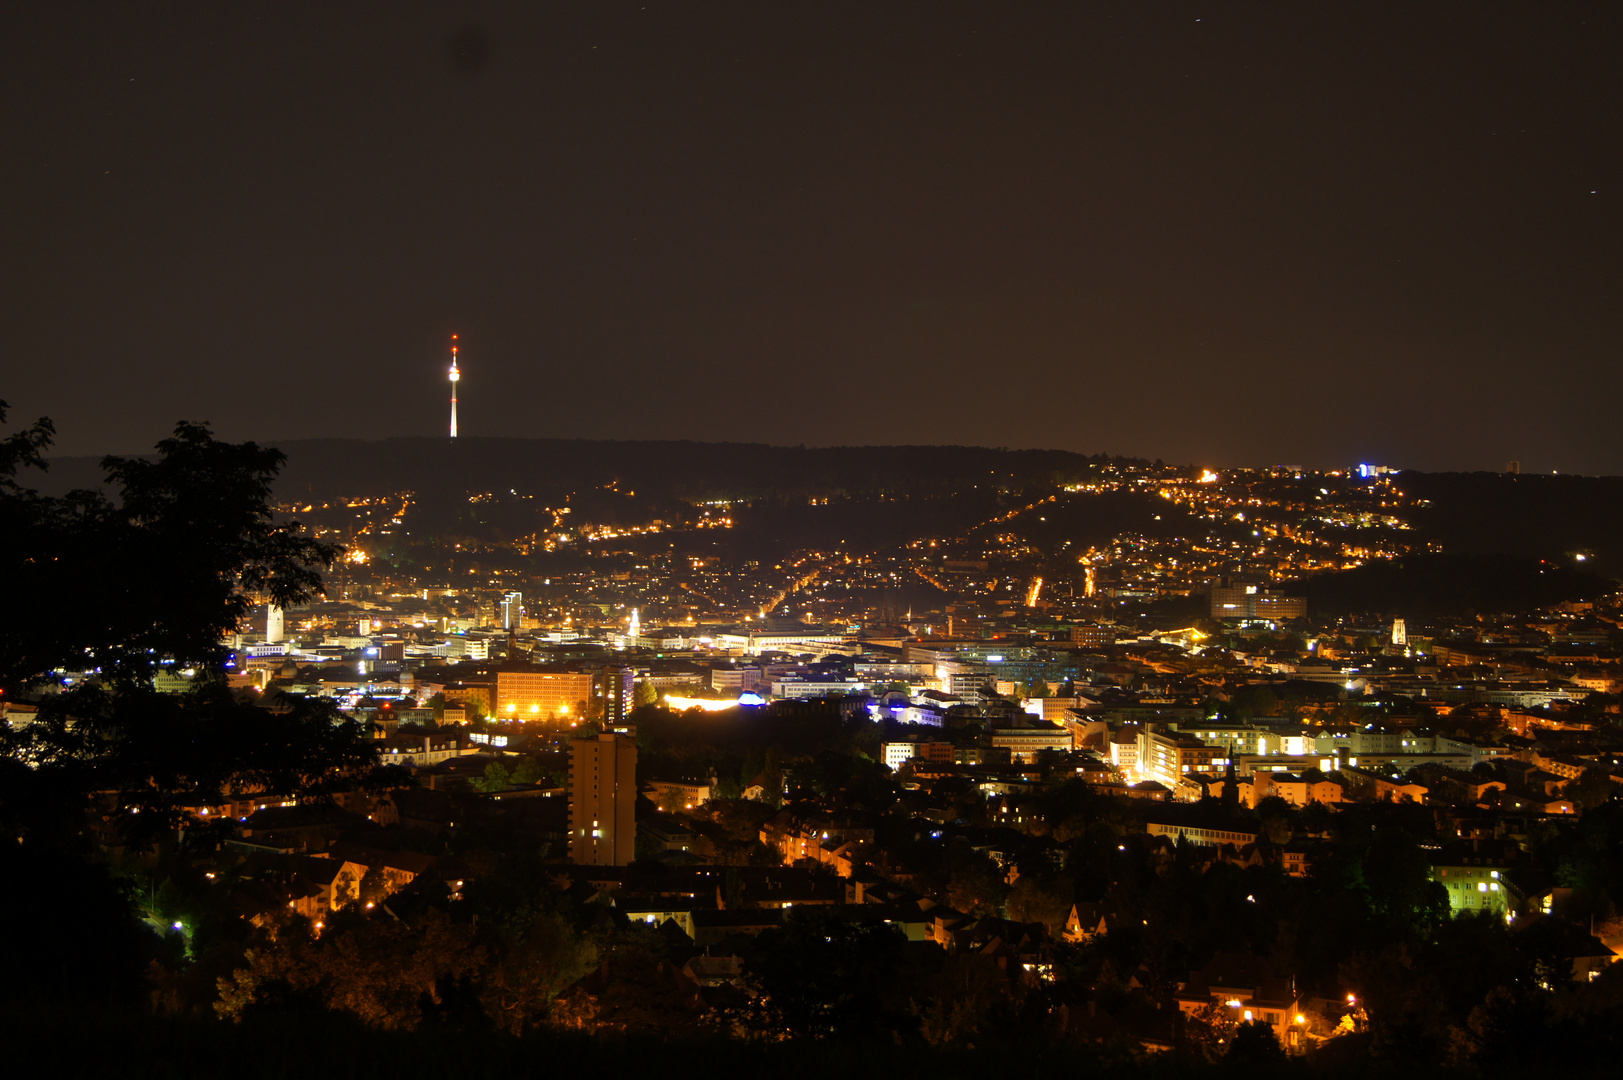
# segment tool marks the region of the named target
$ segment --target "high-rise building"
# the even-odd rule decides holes
[[[505,593],[500,603],[501,628],[508,631],[522,629],[522,593],[515,591]]]
[[[594,689],[600,700],[602,712],[602,722],[605,728],[610,728],[623,724],[634,703],[635,681],[635,672],[631,667],[620,665],[608,665],[601,671]]]
[[[267,604],[266,613],[266,642],[271,644],[280,643],[285,637],[284,623],[284,610],[275,604]]]
[[[1402,618],[1396,618],[1393,623],[1391,634],[1391,645],[1400,648],[1407,645],[1406,620]]]
[[[583,865],[624,866],[635,858],[636,745],[634,736],[605,732],[595,737],[571,740],[570,757],[569,851],[572,862]]]

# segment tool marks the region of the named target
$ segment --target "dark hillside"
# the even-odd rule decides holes
[[[376,495],[412,487],[419,492],[518,489],[548,498],[617,481],[620,487],[685,498],[740,499],[810,495],[850,497],[901,493],[936,494],[983,487],[1020,488],[1074,481],[1112,458],[1046,450],[1009,450],[964,446],[790,447],[722,442],[464,438],[453,444],[439,438],[402,438],[377,441],[337,439],[276,442],[289,458],[278,485],[283,493],[321,497]],[[94,458],[65,458],[52,462],[49,489],[94,485],[100,477]]]
[[[1398,482],[1405,492],[1430,500],[1432,505],[1414,515],[1414,526],[1448,553],[1521,556],[1573,563],[1576,554],[1584,554],[1587,568],[1614,578],[1623,577],[1623,478],[1568,475],[1514,475],[1499,473],[1403,473]]]
[[[1307,596],[1311,613],[1318,616],[1376,613],[1414,618],[1526,611],[1570,600],[1591,599],[1615,590],[1616,582],[1585,570],[1508,555],[1433,554],[1370,563],[1350,571],[1319,575],[1293,587]]]

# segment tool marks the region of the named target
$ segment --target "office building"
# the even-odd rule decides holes
[[[1210,616],[1215,619],[1256,619],[1276,621],[1305,617],[1308,611],[1305,597],[1276,594],[1259,584],[1213,583],[1210,589]]]
[[[596,691],[596,680],[590,672],[576,672],[501,670],[496,673],[494,713],[500,719],[528,720],[555,717],[561,719],[578,718],[583,706],[594,698]]]

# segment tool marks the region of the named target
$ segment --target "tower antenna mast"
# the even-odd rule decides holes
[[[460,374],[457,363],[458,353],[458,335],[452,334],[452,359],[448,377],[451,385],[449,434],[453,440],[458,436],[457,412],[457,385],[460,379]]]

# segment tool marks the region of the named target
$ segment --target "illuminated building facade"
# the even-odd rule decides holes
[[[1478,858],[1433,866],[1431,878],[1447,889],[1451,911],[1455,914],[1467,912],[1490,912],[1503,917],[1510,905],[1502,875],[1504,866],[1486,859]]]
[[[1150,729],[1141,738],[1138,771],[1141,775],[1174,787],[1182,777],[1192,772],[1204,773],[1217,771],[1226,766],[1228,753],[1224,748],[1207,744],[1193,735]]]
[[[881,744],[881,753],[884,764],[893,770],[910,761],[915,760],[938,764],[952,764],[954,760],[954,744],[947,742],[888,742]]]
[[[581,704],[592,700],[596,688],[594,676],[587,672],[523,671],[503,670],[496,673],[496,696],[494,714],[499,719],[538,719],[553,716],[562,718],[577,713]]]
[[[1267,753],[1271,748],[1269,744],[1270,732],[1247,724],[1231,724],[1214,721],[1195,723],[1186,721],[1176,726],[1189,729],[1183,734],[1192,735],[1208,745],[1221,747],[1235,755],[1250,755]]]

